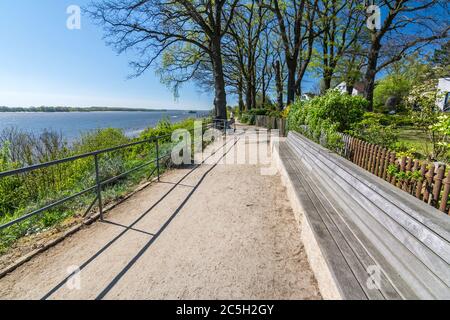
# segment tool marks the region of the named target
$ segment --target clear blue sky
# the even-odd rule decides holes
[[[97,26],[93,25],[88,17],[82,16],[81,23],[81,30],[67,30],[66,25],[67,15],[66,10],[69,5],[75,4],[82,7],[90,2],[89,0],[0,0],[0,37],[1,41],[0,58],[0,105],[19,106],[59,105],[66,106],[113,106],[182,109],[212,109],[213,95],[199,92],[193,84],[186,84],[180,91],[180,96],[176,101],[170,90],[159,82],[159,78],[151,70],[141,77],[130,81],[127,77],[131,72],[128,63],[131,57],[119,56],[110,48],[106,46],[102,38],[102,30]]]

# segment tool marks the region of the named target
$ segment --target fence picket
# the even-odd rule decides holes
[[[373,152],[372,164],[371,165],[370,172],[373,174],[375,174],[376,170],[376,167],[379,160],[378,155],[379,150],[379,146],[378,145],[374,145]]]
[[[416,198],[421,199],[422,199],[422,195],[423,193],[422,191],[426,177],[425,176],[427,168],[427,164],[425,162],[421,164],[420,175],[419,181],[417,184],[416,194]]]
[[[358,155],[357,153],[356,164],[359,166],[361,166],[362,149],[362,143],[364,143],[360,140],[358,140],[357,147],[357,151]]]
[[[435,206],[437,209],[439,206],[439,198],[441,191],[442,186],[442,182],[444,178],[446,166],[445,165],[441,165],[438,169],[436,174],[434,177],[434,182],[432,196],[433,196],[431,205]]]
[[[392,165],[396,167],[397,171],[399,171],[399,169],[400,165],[398,160],[396,160],[396,155],[394,151],[392,154],[393,161]],[[391,178],[390,183],[394,185],[396,185],[396,179],[395,175],[392,175]]]
[[[430,196],[432,192],[432,186],[435,168],[434,165],[431,164],[428,166],[428,170],[425,176],[426,178],[425,183],[425,187],[423,197],[423,201],[429,204],[430,204],[431,200],[431,198]]]
[[[400,172],[405,172],[405,170],[407,158],[406,156],[402,156],[400,160]],[[404,180],[400,180],[400,178],[398,182],[398,187],[404,190],[405,184],[406,181]]]
[[[409,193],[415,196],[414,191],[415,186],[417,185],[417,181],[413,178],[412,180],[411,178],[410,184],[408,190]],[[418,169],[420,165],[419,161],[415,159],[414,161],[413,159],[414,164],[411,170],[412,172],[416,172]]]

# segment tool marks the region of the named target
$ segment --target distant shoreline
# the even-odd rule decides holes
[[[193,113],[208,111],[209,110],[179,110],[157,109],[135,108],[108,107],[10,107],[0,106],[0,113],[5,113],[9,112],[16,113],[26,113],[39,112],[43,113],[45,112],[49,113],[62,112],[106,112],[110,111],[123,112],[158,112],[177,111]]]

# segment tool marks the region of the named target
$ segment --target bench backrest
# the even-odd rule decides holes
[[[343,218],[359,237],[362,243],[385,270],[387,275],[396,274],[401,276],[416,295],[421,298],[450,298],[450,217],[374,175],[295,132],[289,132],[287,140],[290,147],[294,151],[310,174],[339,201]]]

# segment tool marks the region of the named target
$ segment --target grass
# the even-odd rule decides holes
[[[423,158],[426,158],[426,155],[430,154],[432,149],[432,145],[427,136],[424,132],[413,127],[400,127],[395,130],[398,137],[399,142],[403,142],[409,145],[413,148],[417,150],[417,152],[423,156]]]

